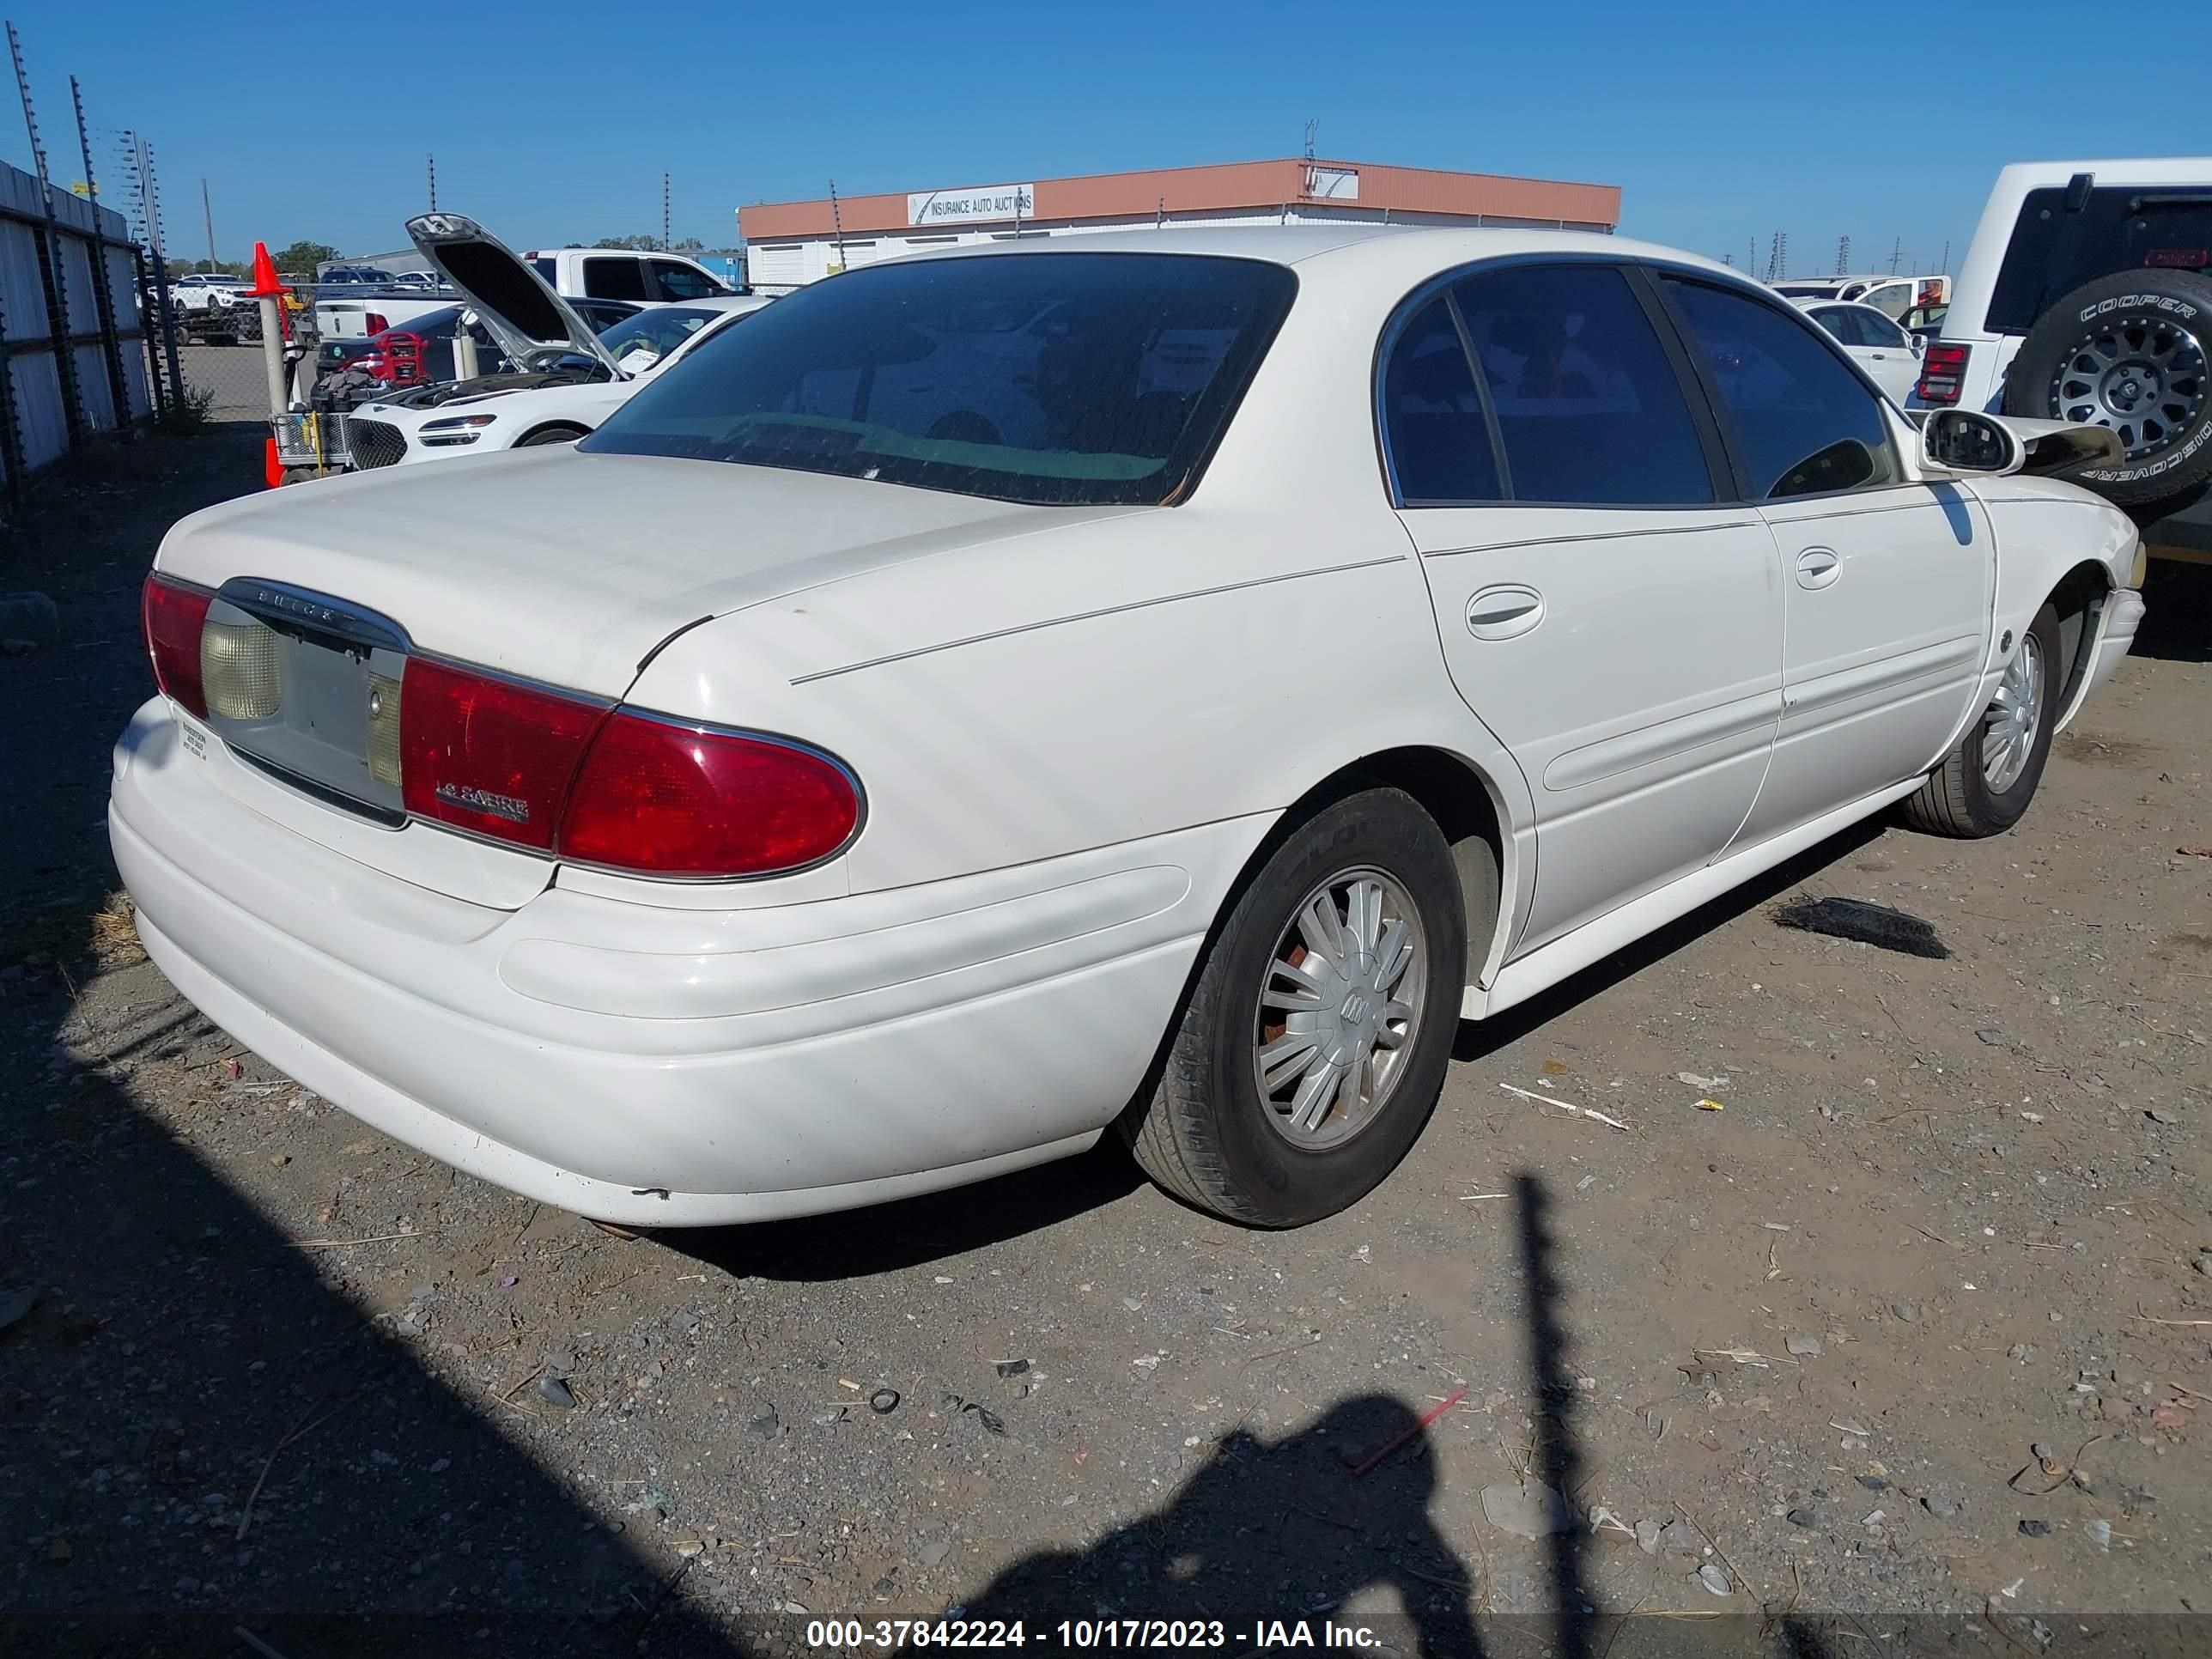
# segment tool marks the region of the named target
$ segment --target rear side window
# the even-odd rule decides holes
[[[2067,212],[2063,186],[2031,191],[2023,202],[1993,289],[1984,325],[1990,332],[2023,334],[2053,304],[2074,289],[2100,277],[2149,265],[2203,270],[2212,260],[2212,191],[2199,188],[2094,188],[2081,212]]]
[[[1727,434],[1752,501],[1868,487],[1890,483],[1898,474],[1881,401],[1806,319],[1753,299],[1700,283],[1665,276],[1661,280],[1683,324],[1692,349],[1715,389]]]
[[[642,262],[633,257],[601,258],[584,259],[584,285],[586,296],[594,298],[643,301],[647,296]]]
[[[557,267],[556,259],[550,257],[542,257],[531,261],[538,276],[550,286],[557,286]]]
[[[674,261],[653,261],[652,268],[653,281],[659,300],[680,301],[715,296],[726,292],[702,272],[687,264]]]
[[[1231,258],[1045,251],[884,264],[810,286],[702,340],[628,402],[580,447],[589,452],[652,454],[831,474],[1037,504],[1168,504],[1189,489],[1236,409],[1296,295],[1296,278],[1282,265]]]
[[[1691,505],[1713,502],[1716,494],[1699,434],[1666,350],[1622,270],[1608,265],[1514,266],[1471,276],[1453,291],[1485,381],[1502,440],[1510,495],[1516,501],[1611,505]]]
[[[1385,368],[1382,393],[1386,445],[1398,499],[1405,507],[1504,501],[1490,431],[1468,359],[1445,296],[1439,295],[1413,319],[1396,340]]]

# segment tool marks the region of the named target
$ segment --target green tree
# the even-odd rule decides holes
[[[320,264],[337,259],[340,256],[336,247],[313,241],[298,240],[272,255],[278,270],[310,273]]]
[[[604,238],[591,245],[596,248],[640,251],[653,251],[659,248],[659,239],[650,235],[631,235],[627,236]]]
[[[676,240],[672,246],[672,251],[686,254],[699,254],[707,251],[702,240],[695,236]]]

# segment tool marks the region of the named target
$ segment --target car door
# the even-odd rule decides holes
[[[1754,503],[1776,537],[1784,580],[1784,708],[1765,783],[1737,842],[1747,845],[1928,769],[1943,752],[1968,710],[1986,653],[1993,571],[1993,538],[1978,503],[1956,485],[1908,478],[1898,441],[1906,428],[1802,315],[1738,286],[1667,271],[1659,281],[1723,422],[1740,498]]]
[[[1686,392],[1686,370],[1641,273],[1615,262],[1481,267],[1412,300],[1387,337],[1379,392],[1394,503],[1421,557],[1450,675],[1463,699],[1518,763],[1536,804],[1537,875],[1532,907],[1515,949],[1534,948],[1712,859],[1724,848],[1755,799],[1780,709],[1782,596],[1772,538],[1755,510],[1724,504],[1717,429]]]
[[[1850,333],[1840,337],[1856,340],[1856,349],[1850,353],[1876,384],[1900,407],[1917,381],[1920,362],[1910,336],[1898,323],[1869,305],[1848,307]]]

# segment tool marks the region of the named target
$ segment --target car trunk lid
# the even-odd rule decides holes
[[[520,852],[459,861],[437,843],[450,833],[406,819],[398,772],[397,713],[409,661],[427,655],[558,690],[592,705],[618,702],[662,643],[700,622],[805,588],[944,549],[1128,510],[1036,507],[816,474],[674,459],[550,451],[455,460],[430,470],[356,475],[216,507],[180,523],[161,548],[159,572],[216,593],[209,615],[238,661],[220,701],[211,683],[208,722],[240,763],[236,787],[285,792],[284,821],[342,852],[413,882],[474,902],[512,906],[538,886],[519,859],[550,875],[551,860]],[[812,664],[793,661],[778,677],[800,678]]]

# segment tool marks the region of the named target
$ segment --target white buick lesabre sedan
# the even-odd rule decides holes
[[[1261,1226],[1304,1223],[1356,1201],[1408,1152],[1437,1101],[1455,1035],[1892,802],[1932,832],[1988,836],[2020,818],[2057,731],[2125,653],[2142,610],[2130,522],[2045,470],[2096,451],[2076,430],[1948,411],[1918,432],[1797,307],[1718,265],[1616,238],[1347,227],[1235,232],[1145,231],[969,250],[876,266],[807,288],[687,354],[578,446],[349,477],[202,511],[167,535],[144,593],[159,688],[118,741],[109,823],[147,949],[185,994],[242,1042],[380,1131],[532,1198],[629,1225],[722,1223],[826,1211],[956,1184],[1078,1152],[1116,1128],[1159,1183],[1190,1203]]]

